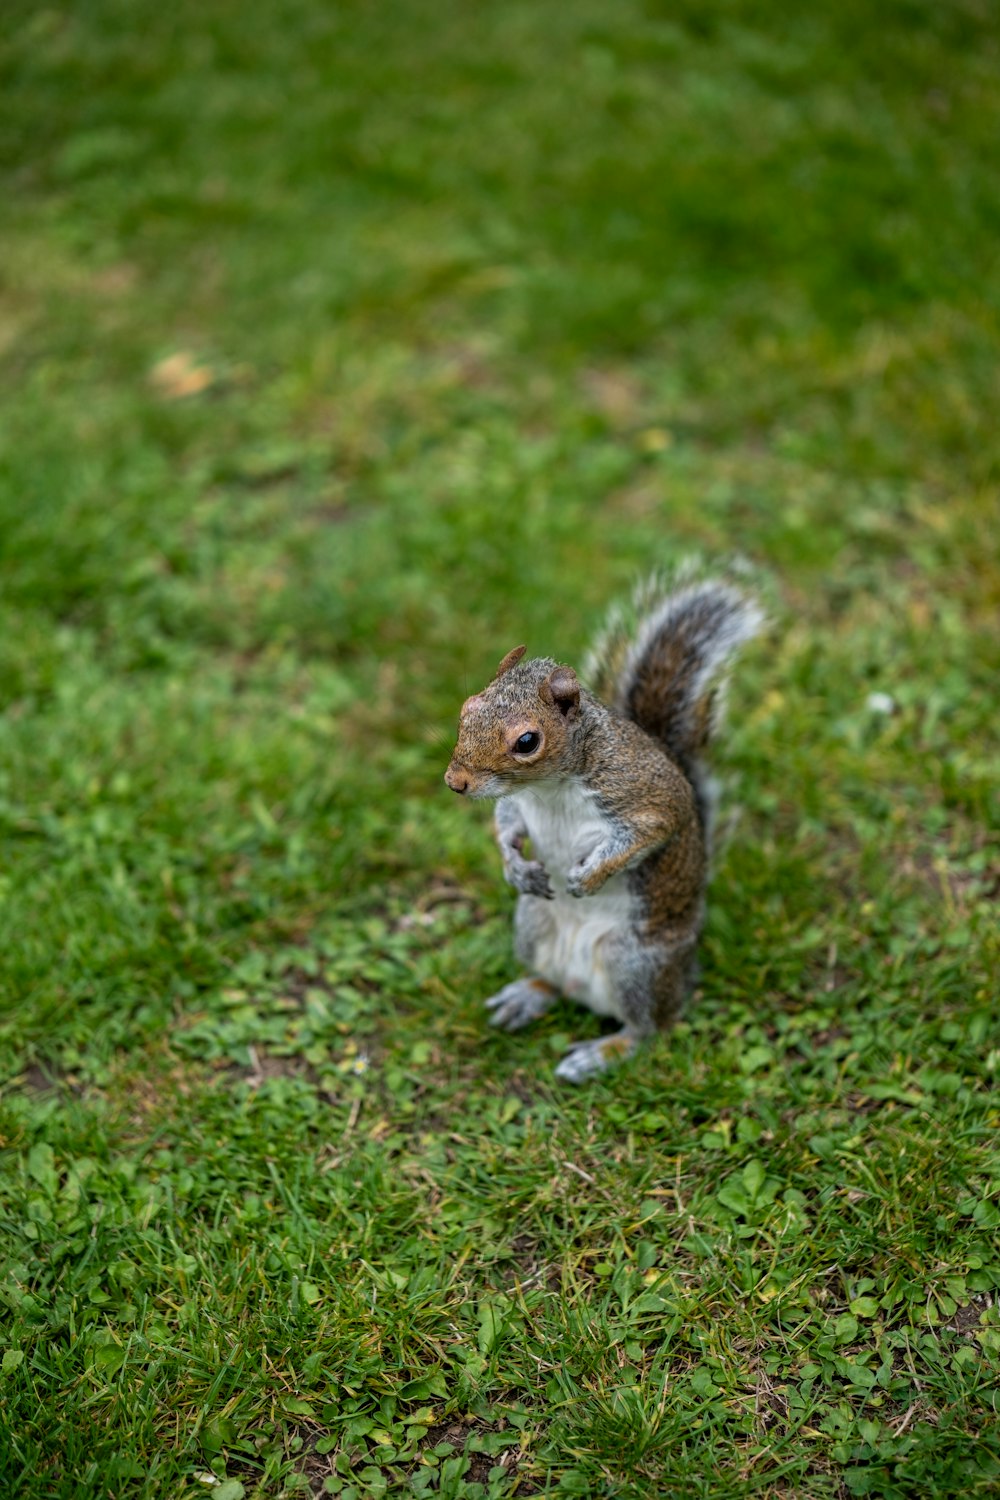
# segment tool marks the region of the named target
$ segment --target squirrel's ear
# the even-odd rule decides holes
[[[495,675],[495,679],[501,677],[522,659],[526,651],[526,645],[521,645],[514,648],[506,654],[499,664]]]
[[[557,666],[540,685],[539,694],[542,701],[554,705],[566,719],[573,720],[579,708],[580,694],[579,682],[573,669],[567,666]]]

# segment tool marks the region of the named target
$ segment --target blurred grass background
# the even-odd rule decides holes
[[[4,1330],[0,1462],[18,1495],[198,1494],[202,1470],[247,1493],[638,1494],[882,1494],[985,1492],[997,1483],[996,1322],[996,761],[1000,48],[995,7],[980,3],[778,6],[764,0],[345,4],[12,4],[2,39],[0,289],[0,1015]],[[596,1024],[566,1007],[521,1039],[486,1037],[479,1001],[509,973],[509,907],[484,821],[440,785],[458,704],[516,641],[575,662],[606,603],[640,570],[691,551],[746,554],[774,578],[776,629],[738,672],[724,762],[740,812],[713,889],[702,991],[688,1025],[608,1083],[571,1097],[548,1081],[558,1049]]]

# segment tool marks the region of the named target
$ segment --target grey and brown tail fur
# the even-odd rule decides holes
[[[690,563],[668,579],[658,574],[639,584],[630,607],[614,607],[586,663],[584,674],[596,695],[656,739],[692,782],[706,839],[710,841],[717,793],[704,756],[720,722],[728,664],[741,645],[758,633],[766,618],[757,600],[732,579],[705,577]]]

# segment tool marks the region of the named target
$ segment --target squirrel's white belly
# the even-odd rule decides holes
[[[569,871],[609,839],[613,831],[596,807],[594,796],[575,781],[537,784],[515,796],[531,840],[534,856],[545,866],[555,897],[550,902],[531,897],[535,932],[533,964],[539,974],[565,994],[597,1012],[624,1020],[609,962],[612,948],[608,938],[625,936],[635,922],[634,901],[624,874],[613,876],[594,896],[574,897],[567,894],[566,879]]]

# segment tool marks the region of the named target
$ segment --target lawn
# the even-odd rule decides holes
[[[1000,1023],[997,1006],[1000,395],[1000,30],[987,3],[734,0],[271,1],[99,0],[65,8],[8,0],[0,82],[0,1147],[0,1492],[26,1500],[593,1496],[987,1496],[1000,1490]],[[728,787],[699,987],[684,1022],[618,1072],[575,1090],[552,1078],[560,1053],[601,1023],[565,1003],[516,1038],[489,1030],[481,1001],[512,976],[511,909],[483,805],[464,805],[442,785],[460,702],[515,643],[578,664],[604,609],[642,570],[689,555],[749,557],[765,581],[772,627],[740,662],[717,764]]]

